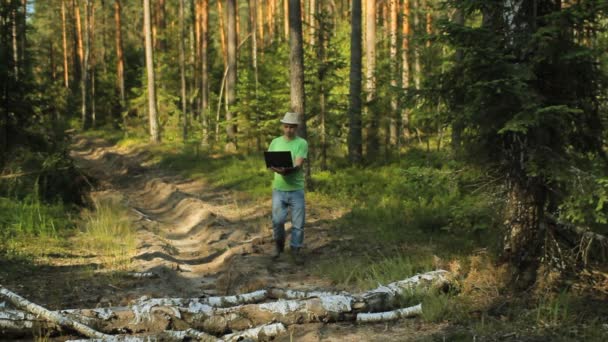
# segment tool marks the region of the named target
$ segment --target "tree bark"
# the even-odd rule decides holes
[[[115,0],[114,3],[115,36],[116,59],[117,87],[119,95],[120,103],[120,111],[121,113],[125,105],[125,89],[124,66],[124,55],[123,51],[122,30],[122,25],[121,20],[122,16],[121,11],[121,0]]]
[[[349,148],[349,158],[352,164],[360,164],[362,160],[362,138],[361,105],[362,71],[362,29],[361,0],[352,0],[351,34],[350,74],[349,79],[349,136],[348,142]]]
[[[421,76],[422,72],[421,67],[421,61],[420,44],[417,44],[414,48],[414,84],[416,90],[420,90],[421,84]],[[413,30],[415,35],[420,29],[420,13],[421,9],[420,2],[423,0],[411,0],[414,5],[413,14]]]
[[[375,73],[376,65],[376,0],[366,0],[365,43],[365,58],[366,64],[365,68],[366,78],[365,82],[366,88],[366,111],[369,121],[369,125],[367,130],[366,153],[367,159],[371,161],[377,158],[379,150],[379,115],[378,111],[374,108],[374,104],[376,95],[376,77]]]
[[[90,0],[85,0],[85,20],[84,31],[85,39],[84,54],[82,62],[82,70],[80,86],[81,96],[81,108],[82,126],[84,130],[90,129],[92,122],[90,109],[88,106],[88,98],[89,64],[90,42],[90,29],[89,25],[90,17],[89,13],[91,5]],[[77,13],[79,13],[79,8],[77,8]],[[79,19],[79,14],[77,16]]]
[[[303,44],[301,10],[300,0],[289,0],[290,52],[290,103],[291,111],[297,113],[300,124],[297,131],[298,136],[306,139],[307,133],[305,110],[304,74]]]
[[[64,87],[69,89],[69,73],[68,52],[67,40],[66,23],[66,11],[65,6],[66,8],[65,1],[67,0],[62,0],[61,4],[62,26],[62,36],[63,58],[63,71]]]
[[[217,1],[218,13],[219,28],[220,34],[220,38],[222,53],[224,64],[224,68],[227,68],[228,62],[227,52],[226,47],[226,35],[224,26],[225,17],[221,3],[221,1]]]
[[[210,115],[209,104],[209,96],[208,55],[209,27],[209,0],[202,0],[201,7],[201,107],[200,111],[203,128],[203,144],[208,146],[209,140]]]
[[[390,62],[391,78],[390,82],[391,86],[391,111],[389,121],[389,127],[388,127],[390,147],[387,146],[387,150],[398,147],[398,142],[399,134],[398,127],[399,107],[399,103],[396,91],[398,84],[398,79],[399,75],[398,68],[398,55],[397,57],[398,50],[397,43],[398,29],[397,31],[398,23],[399,0],[390,0],[390,6],[389,10],[390,16],[390,28],[389,32],[390,48],[390,54],[389,52]]]
[[[236,114],[234,111],[233,107],[236,101],[237,65],[237,51],[238,39],[236,29],[236,0],[227,0],[226,10],[227,12],[227,42],[228,72],[226,82],[226,104],[227,108],[226,117],[227,124],[226,128],[227,138],[226,151],[235,151],[237,147],[237,140],[236,136],[237,132],[237,125],[232,121],[236,119]]]
[[[151,143],[159,143],[161,139],[160,135],[157,108],[154,64],[151,25],[150,0],[144,0],[144,27],[145,43],[146,59],[147,79],[148,101],[149,129]]]
[[[402,56],[401,60],[402,70],[402,78],[401,76],[402,87],[406,93],[409,92],[410,82],[410,31],[411,33],[410,24],[410,15],[411,11],[410,6],[410,0],[404,0],[403,5],[402,40]],[[409,141],[411,133],[410,132],[410,112],[408,107],[404,105],[401,110],[401,117],[402,135],[405,142]]]
[[[452,125],[452,130],[451,143],[453,151],[458,151],[461,145],[461,138],[463,129],[463,125],[459,119],[456,119]],[[461,8],[457,8],[454,14],[454,18],[453,19],[454,23],[461,26],[465,24],[465,19],[463,10]],[[461,64],[463,60],[463,53],[462,49],[457,49],[455,53],[455,61],[457,65]],[[457,113],[460,114],[458,110],[461,106],[461,104],[457,104]]]
[[[179,29],[180,33],[179,44],[179,56],[180,74],[181,92],[181,96],[183,127],[182,136],[183,134],[183,141],[186,142],[188,135],[188,124],[187,101],[186,76],[185,75],[185,48],[184,46],[186,37],[185,34],[185,30],[184,13],[185,9],[184,0],[179,0]]]

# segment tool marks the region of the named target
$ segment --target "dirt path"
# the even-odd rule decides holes
[[[39,300],[52,308],[125,305],[142,296],[157,297],[196,297],[206,295],[223,295],[243,293],[271,286],[304,290],[317,289],[332,289],[331,281],[315,276],[314,269],[319,262],[336,256],[337,249],[327,222],[337,218],[341,214],[321,210],[313,204],[308,205],[306,233],[306,264],[298,267],[285,255],[278,261],[272,261],[269,255],[272,247],[270,221],[270,198],[262,203],[244,200],[240,194],[224,188],[216,188],[201,181],[187,180],[148,164],[152,156],[144,150],[128,150],[115,147],[102,140],[79,137],[73,145],[72,156],[80,166],[97,179],[96,191],[91,195],[98,198],[117,196],[128,210],[132,224],[137,232],[137,249],[129,267],[132,272],[153,272],[156,278],[134,279],[121,279],[101,273],[87,287],[87,281],[79,282],[77,278],[65,280],[48,277],[49,285],[57,288],[54,301],[45,301],[49,290],[40,291]],[[417,320],[408,320],[395,323],[359,326],[350,324],[308,324],[291,327],[289,335],[279,337],[277,341],[393,341],[416,340],[438,332],[442,327],[423,324]],[[86,262],[93,265],[97,262],[94,256],[87,256]],[[57,265],[63,256],[58,256],[49,263]],[[68,269],[64,274],[68,277],[73,277]],[[57,274],[57,267],[48,271]],[[32,287],[24,293],[36,291]]]

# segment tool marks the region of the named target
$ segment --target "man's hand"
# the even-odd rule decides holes
[[[291,168],[275,167],[271,167],[270,169],[275,172],[280,174],[284,176],[289,174],[297,170],[297,167]]]

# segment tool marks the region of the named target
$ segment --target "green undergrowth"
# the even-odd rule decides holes
[[[109,197],[100,199],[94,201],[94,209],[83,212],[82,226],[78,240],[85,249],[98,256],[101,260],[102,264],[106,269],[113,270],[125,270],[129,267],[131,258],[136,248],[136,241],[135,232],[128,217],[125,206],[120,204],[120,198],[116,197]]]

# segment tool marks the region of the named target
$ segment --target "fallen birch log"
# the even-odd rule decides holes
[[[83,324],[66,317],[56,312],[50,311],[41,306],[31,302],[1,286],[0,287],[0,295],[8,300],[15,307],[45,319],[60,326],[69,328],[82,334],[85,336],[90,337],[101,338],[108,337],[108,335],[99,332]]]
[[[225,335],[219,338],[193,329],[189,329],[184,331],[167,331],[152,335],[132,336],[134,335],[118,335],[103,339],[89,339],[69,340],[65,342],[148,342],[161,341],[165,342],[170,341],[183,341],[187,339],[194,339],[200,342],[234,342],[248,340],[258,341],[261,340],[269,340],[285,332],[286,328],[283,324],[275,323],[261,326]]]
[[[343,292],[297,291],[276,289],[264,290],[233,296],[184,299],[176,298],[144,298],[127,307],[95,309],[64,310],[59,313],[106,333],[119,334],[126,332],[134,333],[157,334],[167,330],[186,330],[191,328],[219,336],[230,332],[264,325],[270,322],[277,322],[287,325],[314,322],[356,321],[360,314],[389,311],[398,308],[400,299],[420,290],[427,290],[441,286],[447,282],[447,271],[434,271],[415,276],[358,294],[351,294]],[[277,298],[280,300],[263,303],[259,302]],[[406,317],[402,311],[398,317]]]
[[[418,305],[406,308],[399,309],[391,311],[375,313],[359,313],[357,316],[356,321],[361,323],[382,322],[396,320],[402,318],[414,316],[422,314],[422,305],[418,303]]]

